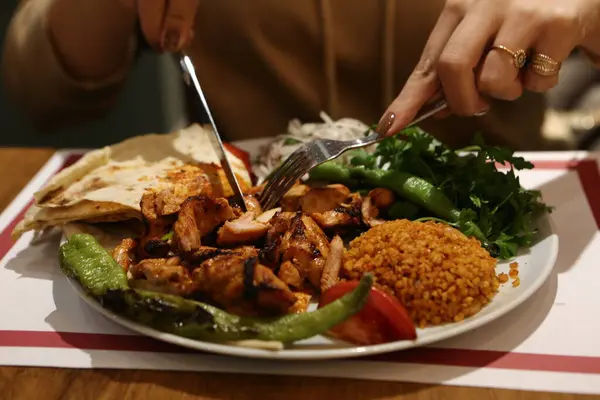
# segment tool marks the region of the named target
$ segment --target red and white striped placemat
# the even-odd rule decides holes
[[[523,186],[541,188],[546,202],[556,207],[552,216],[560,237],[560,252],[554,271],[544,286],[525,303],[509,314],[477,330],[430,347],[359,359],[319,362],[278,362],[235,358],[190,351],[133,334],[94,312],[80,299],[60,272],[56,259],[59,236],[31,244],[32,235],[26,234],[15,244],[10,237],[11,230],[20,219],[34,192],[59,170],[80,157],[77,153],[62,151],[56,153],[0,216],[0,365],[71,367],[78,368],[129,368],[167,370],[188,370],[242,373],[259,373],[420,382],[441,384],[600,394],[600,323],[596,317],[600,299],[600,236],[600,175],[598,167],[599,155],[580,152],[566,153],[524,153],[537,167],[520,175]]]

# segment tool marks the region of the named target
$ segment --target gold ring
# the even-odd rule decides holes
[[[541,76],[553,76],[558,74],[561,68],[562,63],[557,61],[550,57],[542,53],[537,53],[537,52],[533,54],[531,62],[530,69],[535,73]]]
[[[511,55],[513,59],[513,64],[518,70],[524,67],[527,61],[527,53],[525,50],[521,49],[514,51],[504,46],[500,45],[495,45],[491,48],[501,50]]]

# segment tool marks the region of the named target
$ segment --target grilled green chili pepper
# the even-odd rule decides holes
[[[309,174],[310,180],[320,182],[332,182],[343,184],[349,186],[355,186],[357,182],[351,175],[351,169],[342,164],[330,161],[317,166],[312,169]]]
[[[229,341],[253,339],[293,342],[321,334],[360,311],[366,302],[372,286],[372,275],[363,276],[357,288],[352,292],[322,308],[312,312],[286,315],[281,317],[266,319],[251,318],[235,316],[210,305],[173,295],[130,289],[123,269],[90,234],[78,234],[72,236],[67,243],[62,245],[59,252],[61,267],[66,274],[77,279],[87,291],[93,295],[106,307],[137,321],[174,334],[195,339],[217,341]]]
[[[460,216],[460,212],[447,197],[447,196],[430,183],[422,178],[407,173],[396,171],[386,171],[379,169],[367,169],[360,167],[350,168],[350,175],[366,183],[371,186],[387,188],[395,192],[404,198],[442,218],[454,222],[459,220]]]
[[[77,279],[86,290],[95,296],[100,296],[111,290],[125,290],[129,288],[125,271],[102,246],[98,243],[94,237],[88,234],[75,234],[65,243],[59,249],[59,260],[62,271],[68,276]]]

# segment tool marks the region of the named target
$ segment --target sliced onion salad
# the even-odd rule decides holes
[[[370,132],[370,127],[359,120],[348,118],[344,118],[337,120],[333,120],[325,112],[321,112],[320,116],[323,122],[315,123],[302,123],[296,119],[290,121],[286,132],[278,136],[270,143],[261,149],[260,154],[253,161],[253,171],[257,178],[259,184],[263,182],[269,175],[276,168],[292,153],[301,146],[315,139],[349,140],[361,138]],[[338,160],[345,163],[349,161],[349,155],[342,155]],[[370,146],[364,149],[369,153],[374,152],[375,146]]]

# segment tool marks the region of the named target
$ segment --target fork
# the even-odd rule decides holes
[[[363,138],[342,141],[326,139],[313,140],[294,151],[275,171],[267,183],[260,198],[262,210],[268,210],[274,207],[284,195],[290,190],[294,183],[316,166],[334,159],[349,150],[365,147],[376,143],[386,138],[378,133],[373,133]],[[423,109],[407,127],[412,126],[447,108],[446,100],[441,100],[428,107]]]

